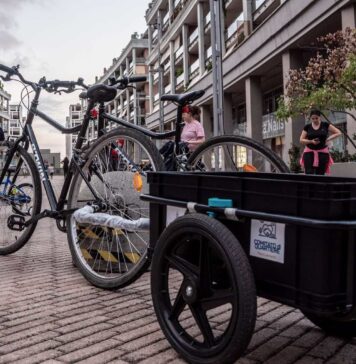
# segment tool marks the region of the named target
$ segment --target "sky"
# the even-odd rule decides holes
[[[84,78],[86,84],[94,84],[95,76],[103,75],[103,68],[111,67],[113,58],[118,57],[129,41],[132,33],[137,32],[141,34],[147,29],[144,16],[150,0],[0,0],[0,63],[7,66],[20,65],[20,71],[26,79],[37,82],[43,75],[49,80],[57,79],[64,80],[77,80],[79,76]],[[40,100],[39,109],[64,125],[66,117],[69,113],[69,105],[79,102],[78,92],[68,95],[55,95],[42,92]],[[65,136],[39,118],[35,118],[33,126],[41,149],[49,148],[54,152],[61,152],[61,158],[65,155]],[[11,103],[19,103],[22,86],[16,82],[5,82],[4,86],[6,91],[12,95]]]

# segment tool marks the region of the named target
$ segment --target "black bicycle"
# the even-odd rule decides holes
[[[0,64],[0,71],[6,72],[3,81],[10,81],[15,77],[34,94],[21,135],[16,141],[5,143],[8,149],[5,163],[0,175],[0,184],[5,180],[12,186],[27,184],[26,194],[17,200],[16,210],[10,190],[5,189],[0,196],[0,225],[3,233],[0,238],[0,255],[10,254],[21,248],[30,238],[39,220],[45,217],[56,218],[58,229],[67,232],[69,245],[74,262],[86,279],[98,287],[114,289],[128,285],[142,274],[148,266],[149,229],[135,230],[105,226],[89,222],[78,222],[73,212],[89,204],[106,217],[119,217],[131,221],[137,221],[141,218],[149,218],[149,203],[140,200],[140,194],[149,192],[146,180],[147,172],[165,169],[162,158],[152,139],[174,138],[174,160],[178,170],[282,172],[289,172],[288,168],[282,160],[266,147],[248,138],[237,136],[222,136],[209,139],[190,154],[180,154],[180,137],[182,126],[182,108],[201,97],[205,91],[198,91],[177,95],[164,95],[161,100],[175,102],[177,106],[176,130],[163,133],[156,133],[143,127],[105,113],[105,103],[115,99],[118,89],[125,89],[134,83],[146,81],[146,76],[134,76],[110,79],[110,85],[99,84],[89,87],[84,84],[83,79],[76,81],[47,81],[44,77],[37,83],[25,80],[17,66],[10,68]],[[78,133],[69,170],[58,199],[49,180],[32,126],[35,115],[65,134]],[[71,128],[66,128],[38,109],[40,95],[42,90],[52,93],[73,92],[78,88],[87,89],[79,96],[88,100],[88,105],[81,125]],[[99,104],[95,127],[98,132],[98,138],[90,142],[85,138],[89,125],[94,122],[91,110]],[[45,189],[51,209],[41,210],[42,190],[41,181]],[[108,132],[109,122],[120,125]],[[34,156],[33,160],[28,152],[30,145]],[[27,205],[22,208],[21,201]]]

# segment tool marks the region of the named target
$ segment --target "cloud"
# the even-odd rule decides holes
[[[15,36],[6,31],[2,30],[0,30],[0,50],[7,50],[18,47],[21,43]]]

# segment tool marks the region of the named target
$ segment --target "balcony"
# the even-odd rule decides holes
[[[182,59],[183,55],[183,44],[182,47],[181,45],[175,53],[175,62],[177,63]]]
[[[197,59],[189,68],[189,80],[190,80],[194,79],[198,74],[199,76],[199,59]]]
[[[247,122],[242,122],[237,124],[233,131],[233,134],[238,135],[240,135],[245,136],[247,133]]]
[[[136,64],[141,64],[145,65],[146,63],[145,58],[143,57],[136,57]]]
[[[190,47],[194,42],[194,41],[198,39],[198,28],[196,28],[191,34],[189,37],[189,41],[188,42]]]
[[[184,81],[184,72],[176,78],[177,87],[181,85]]]
[[[204,27],[206,33],[210,28],[211,18],[211,13],[210,12],[205,16],[204,23]]]
[[[167,12],[163,19],[162,24],[163,22],[162,28],[163,33],[168,28],[169,24],[169,20],[170,16],[169,15],[169,11],[167,11]]]
[[[158,93],[154,95],[154,103],[157,103],[158,102],[160,97],[159,98],[159,93]]]
[[[158,38],[158,31],[156,28],[152,34],[152,43],[156,43],[156,42]]]
[[[227,48],[236,43],[239,43],[243,41],[245,36],[244,33],[244,27],[243,14],[240,14],[233,22],[228,28],[225,35],[225,40]]]
[[[171,92],[171,85],[170,84],[168,85],[164,88],[164,94],[167,94]]]

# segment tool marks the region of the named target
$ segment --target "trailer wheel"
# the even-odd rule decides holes
[[[310,312],[306,312],[302,311],[305,316],[313,323],[328,334],[335,336],[350,338],[356,336],[356,320],[347,320],[341,316],[336,315],[328,317],[326,316],[319,316]]]
[[[173,221],[164,231],[157,242],[151,268],[151,286],[153,303],[160,326],[167,339],[177,352],[190,363],[232,363],[242,355],[249,343],[254,329],[256,317],[256,294],[253,274],[247,258],[237,239],[221,222],[202,214],[188,214]]]

